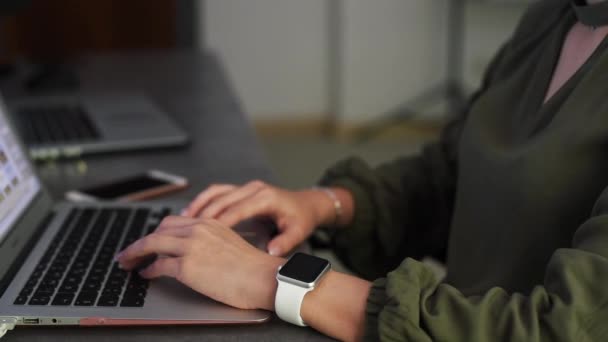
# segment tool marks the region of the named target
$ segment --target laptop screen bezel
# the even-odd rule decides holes
[[[33,177],[37,178],[40,184],[40,189],[28,205],[21,214],[15,221],[6,236],[0,243],[0,279],[0,297],[14,275],[14,264],[20,260],[20,256],[23,256],[24,248],[31,244],[32,239],[37,238],[39,226],[52,210],[54,203],[50,195],[41,181],[25,147],[21,138],[15,128],[11,115],[0,94],[0,109],[6,117],[6,121],[14,135],[19,147],[28,158],[28,163],[32,171]]]

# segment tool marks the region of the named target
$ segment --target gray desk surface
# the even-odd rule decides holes
[[[70,161],[42,163],[38,165],[39,174],[55,198],[61,198],[66,190],[76,188],[154,168],[186,176],[191,182],[190,189],[174,194],[174,198],[189,199],[209,184],[217,182],[242,183],[252,179],[273,180],[273,175],[261,150],[251,126],[247,120],[219,62],[212,54],[199,52],[165,52],[155,51],[99,56],[84,58],[75,64],[82,81],[82,92],[128,92],[141,91],[148,95],[165,110],[191,135],[192,141],[187,147],[94,156]],[[259,325],[234,326],[92,328],[18,328],[5,335],[3,341],[125,341],[242,341],[260,340],[269,341],[298,341],[329,340],[312,329],[295,327],[281,321],[275,317],[270,322]]]

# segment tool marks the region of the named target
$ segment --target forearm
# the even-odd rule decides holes
[[[330,271],[315,289],[307,294],[304,298],[301,309],[301,316],[306,324],[327,335],[343,341],[360,341],[363,335],[366,305],[371,283],[359,278],[334,271]]]

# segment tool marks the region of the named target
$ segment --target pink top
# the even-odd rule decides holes
[[[576,22],[568,33],[563,45],[558,63],[554,71],[553,77],[545,97],[544,102],[551,98],[561,87],[585,62],[589,58],[604,39],[608,33],[608,26],[604,26],[594,29],[579,22]]]

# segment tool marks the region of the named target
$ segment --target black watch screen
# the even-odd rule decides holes
[[[330,264],[327,260],[314,256],[302,253],[295,253],[284,266],[283,265],[278,273],[283,276],[301,281],[305,283],[313,283],[317,278]]]

